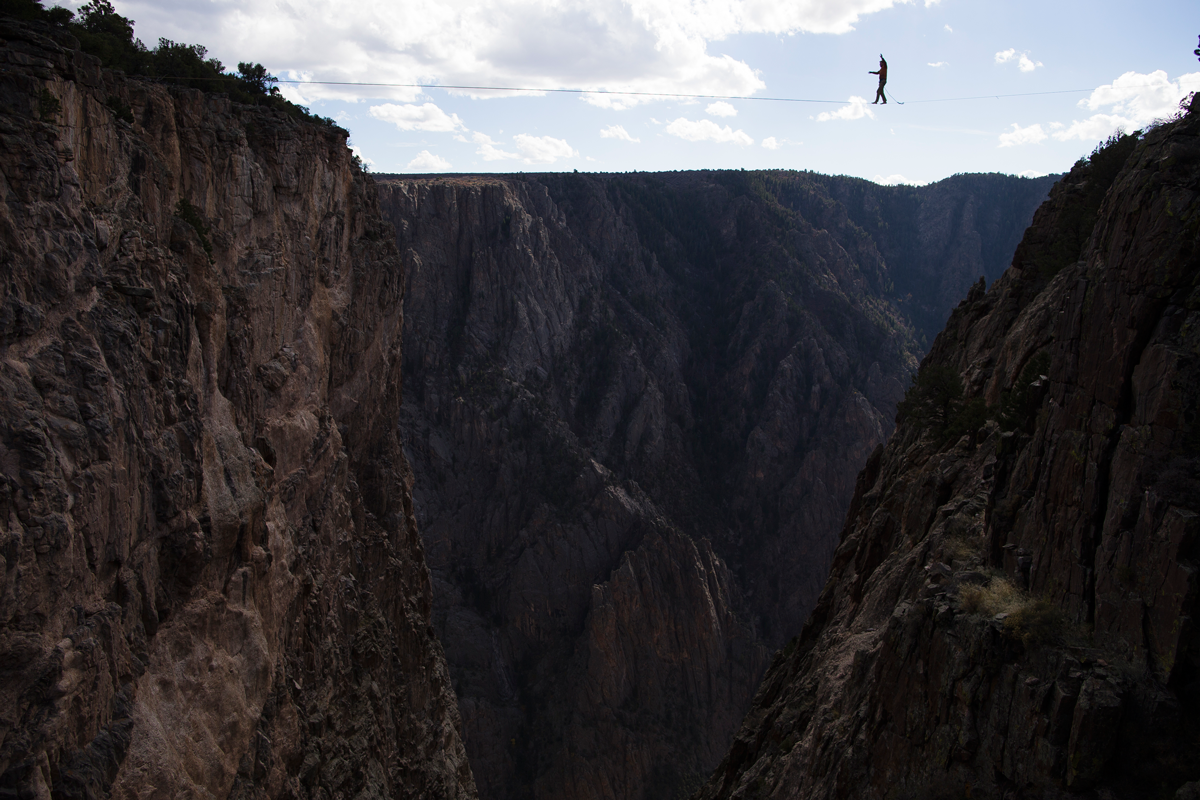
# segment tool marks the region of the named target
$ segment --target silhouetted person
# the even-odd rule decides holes
[[[878,71],[870,71],[869,74],[877,74],[879,77],[879,83],[875,100],[872,104],[878,104],[881,99],[885,105],[887,101],[884,90],[887,80],[887,64],[881,53]]]

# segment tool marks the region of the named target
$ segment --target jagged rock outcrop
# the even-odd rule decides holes
[[[431,587],[412,513],[408,470],[394,426],[399,413],[403,275],[371,181],[352,167],[344,130],[105,71],[67,35],[2,19],[0,29],[0,551],[0,794],[16,797],[472,797],[474,790],[442,650],[430,625]]]
[[[379,178],[383,212],[394,223],[406,271],[404,438],[415,474],[414,503],[435,584],[435,624],[451,665],[475,776],[485,798],[657,798],[686,795],[715,767],[746,709],[769,652],[800,628],[821,588],[859,467],[887,435],[918,350],[893,284],[899,280],[870,234],[818,178],[801,172]],[[1049,185],[1008,178],[1026,196],[1019,226],[1024,226]],[[966,223],[943,228],[947,237],[989,243]],[[914,241],[898,236],[892,249],[913,261]],[[973,282],[983,270],[982,257],[959,264]],[[933,207],[939,188],[905,194]],[[964,193],[978,208],[990,208],[984,198]],[[959,208],[950,192],[938,208]],[[891,197],[883,186],[861,196]]]
[[[1200,374],[1200,102],[1184,117],[1135,137],[1115,138],[1057,185],[1014,255],[1013,265],[988,293],[979,285],[955,311],[924,363],[894,438],[873,454],[859,480],[829,581],[804,633],[776,657],[729,754],[697,798],[1192,797],[1200,774],[1200,642],[1195,629],[1200,498],[1200,440],[1196,417]]]

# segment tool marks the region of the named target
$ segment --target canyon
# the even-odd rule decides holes
[[[405,400],[399,425],[414,474],[414,509],[434,581],[434,625],[446,650],[476,781],[484,798],[641,798],[682,796],[697,788],[724,754],[770,655],[801,628],[820,592],[861,464],[887,436],[925,341],[933,339],[953,304],[982,277],[997,278],[1054,178],[1031,180],[995,175],[958,176],[927,187],[882,187],[860,180],[803,173],[686,172],[615,175],[377,176],[384,215],[395,228],[405,276]]]
[[[1115,136],[1057,184],[1014,254],[1012,267],[987,291],[980,285],[955,309],[903,404],[896,434],[873,453],[861,475],[827,584],[805,630],[776,656],[728,755],[697,798],[889,797],[1116,798],[1197,797],[1200,645],[1196,632],[1200,470],[1196,414],[1200,373],[1200,103],[1193,98],[1177,119],[1136,135]]]
[[[0,557],[0,797],[520,798],[827,797],[1189,797],[1198,790],[1196,594],[1198,181],[1200,114],[1108,141],[1063,179],[962,174],[921,188],[795,171],[405,176],[364,173],[337,125],[282,102],[256,104],[106,69],[59,26],[0,18]]]

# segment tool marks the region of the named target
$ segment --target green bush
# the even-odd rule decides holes
[[[117,119],[132,125],[134,120],[132,109],[118,98],[114,97],[109,97],[106,102],[106,105],[112,112]]]
[[[963,387],[957,371],[951,367],[940,365],[925,365],[917,374],[913,375],[912,384],[897,408],[900,421],[916,425],[922,428],[932,428],[943,432],[963,402]]]
[[[90,0],[75,12],[59,7],[44,10],[40,0],[0,0],[0,14],[31,21],[41,21],[64,29],[79,39],[81,50],[99,58],[104,67],[121,70],[129,75],[143,77],[226,95],[236,102],[269,106],[293,115],[332,126],[333,120],[310,114],[309,110],[285,100],[274,84],[278,81],[259,63],[239,62],[237,74],[228,74],[219,59],[209,58],[203,45],[179,43],[162,37],[154,49],[147,48],[134,34],[134,22],[118,13],[109,0]],[[123,113],[118,118],[127,119]]]
[[[203,248],[208,256],[211,264],[213,260],[213,247],[208,236],[210,229],[194,206],[185,199],[179,199],[175,214],[182,220],[191,226],[196,232]]]
[[[983,426],[993,414],[982,398],[965,399],[961,378],[953,367],[939,365],[926,365],[913,378],[913,382],[904,399],[898,405],[898,420],[933,432],[941,442],[956,440],[966,434],[973,434]]]
[[[966,399],[960,376],[952,367],[940,365],[926,365],[913,378],[913,382],[897,409],[899,422],[930,430],[943,442],[956,440],[965,434],[973,434],[985,425],[989,419],[996,419],[1004,431],[1025,430],[1035,418],[1042,401],[1044,385],[1041,379],[1050,371],[1050,353],[1043,349],[1027,362],[1011,390],[1002,393],[999,404],[989,407],[981,397]]]
[[[946,427],[945,436],[947,440],[956,440],[967,434],[973,434],[985,425],[991,415],[990,410],[983,398],[978,397],[961,403],[950,419],[949,423]]]
[[[1128,135],[1119,130],[1095,148],[1088,158],[1079,160],[1065,180],[1079,186],[1077,191],[1064,200],[1058,213],[1057,235],[1028,255],[1039,275],[1045,280],[1049,280],[1063,268],[1077,261],[1096,223],[1101,203],[1140,140],[1140,130]]]
[[[41,121],[46,122],[54,122],[61,110],[61,104],[57,97],[48,88],[42,88],[38,98],[39,114]]]

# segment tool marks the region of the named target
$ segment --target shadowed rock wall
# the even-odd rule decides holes
[[[861,463],[887,435],[919,349],[894,286],[899,279],[871,236],[890,188],[866,185],[859,203],[877,214],[860,225],[818,177],[802,173],[710,173],[379,178],[383,212],[394,225],[406,270],[406,400],[400,422],[416,476],[413,500],[435,581],[435,623],[452,668],[476,779],[484,797],[658,798],[685,795],[717,764],[745,710],[769,652],[799,630],[821,588]],[[998,182],[1024,193],[1023,226],[1048,186],[1009,177]],[[966,223],[941,229],[948,240],[991,242]],[[963,257],[952,279],[976,280],[986,265]],[[909,193],[911,216],[941,190]],[[988,218],[986,198],[960,192]]]
[[[697,798],[887,797],[1118,798],[1193,796],[1200,773],[1200,643],[1193,622],[1197,612],[1197,535],[1200,531],[1200,432],[1196,415],[1200,367],[1200,105],[1180,120],[1112,142],[1057,185],[1018,248],[1011,269],[987,292],[980,286],[956,309],[921,369],[927,392],[912,394],[900,428],[863,470],[828,582],[805,630],[773,663],[730,753]],[[944,390],[957,382],[962,399]]]
[[[352,167],[343,131],[184,89],[120,78],[77,51],[70,37],[4,20],[0,25],[0,555],[0,792],[23,797],[474,797],[443,654],[429,623],[432,594],[408,494],[409,473],[394,426],[399,412],[403,273],[372,182]]]

